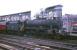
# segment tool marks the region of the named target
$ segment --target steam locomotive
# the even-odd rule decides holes
[[[57,21],[50,19],[33,19],[35,20],[25,21],[24,22],[18,21],[12,21],[4,22],[3,21],[1,22],[0,23],[0,27],[1,27],[3,28],[0,28],[0,31],[5,30],[5,32],[10,33],[11,35],[11,33],[16,34],[20,34],[29,33],[27,34],[35,33],[33,34],[40,33],[38,34],[43,33],[41,34],[45,33],[52,34],[53,31],[54,33],[58,32],[60,28],[59,27],[59,23]],[[3,22],[3,24],[5,25],[2,26],[2,22]],[[19,32],[24,32],[22,33]],[[17,33],[15,33],[15,32],[16,32]]]

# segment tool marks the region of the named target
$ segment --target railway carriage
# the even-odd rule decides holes
[[[6,29],[6,21],[5,20],[1,20],[0,23],[0,32],[4,32]]]
[[[73,15],[67,14],[63,17],[63,30],[65,33],[64,34],[72,36],[77,36],[77,15]]]

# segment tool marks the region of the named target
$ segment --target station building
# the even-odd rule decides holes
[[[45,9],[45,11],[48,16],[46,16],[50,19],[54,17],[59,18],[63,17],[62,16],[62,5],[54,5],[56,6],[52,6]]]
[[[63,28],[62,27],[62,5],[54,5],[56,6],[49,7],[45,9],[45,11],[47,15],[47,19],[51,19],[58,22],[59,29]]]
[[[7,30],[5,29],[10,30],[15,30],[13,31],[23,30],[24,26],[24,22],[26,22],[30,20],[31,20],[31,11],[26,11],[28,12],[23,12],[12,14],[0,16],[0,30]]]
[[[28,12],[23,12],[12,14],[0,16],[0,20],[11,21],[20,21],[31,20],[31,11],[26,11]]]

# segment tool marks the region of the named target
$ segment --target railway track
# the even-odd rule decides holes
[[[0,47],[0,50],[8,50],[3,47]]]
[[[23,46],[23,49],[24,48],[26,48],[27,46],[27,49],[28,47],[33,48],[38,48],[36,47],[41,48],[41,47],[47,49],[48,50],[49,47],[50,49],[53,48],[59,49],[72,50],[77,50],[77,45],[75,44],[70,44],[56,41],[50,41],[38,39],[34,38],[26,37],[22,37],[10,35],[0,35],[0,37],[3,41],[2,42],[5,41],[7,41],[9,43],[13,43],[13,42],[19,46]],[[18,42],[19,44],[20,45],[17,44]],[[2,36],[2,37],[1,38],[1,36]],[[5,38],[2,38],[3,37]],[[0,41],[1,43],[1,40]],[[26,46],[25,47],[24,46]]]
[[[13,46],[2,43],[0,43],[0,48],[3,50],[20,50],[20,48],[16,48],[18,47],[16,46],[17,47]]]
[[[46,46],[42,46],[31,44],[31,42],[26,43],[26,44],[13,41],[9,40],[3,40],[5,39],[1,40],[0,41],[1,43],[8,44],[12,46],[16,46],[16,48],[19,47],[19,48],[23,48],[23,50],[26,49],[28,49],[32,50],[36,48],[39,48],[47,50],[52,50],[52,48]],[[10,41],[10,42],[9,43],[9,41]]]
[[[28,49],[29,50],[33,50],[38,48],[42,50],[44,49],[45,50],[52,50],[52,48],[46,46],[42,46],[35,44],[34,44],[31,42],[26,42],[24,43],[19,41],[21,40],[14,39],[4,38],[0,38],[0,42],[6,44],[8,44],[12,46],[17,46],[23,48],[23,50]]]

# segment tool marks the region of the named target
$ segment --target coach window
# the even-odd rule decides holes
[[[73,30],[76,31],[77,31],[77,26],[73,26]]]

